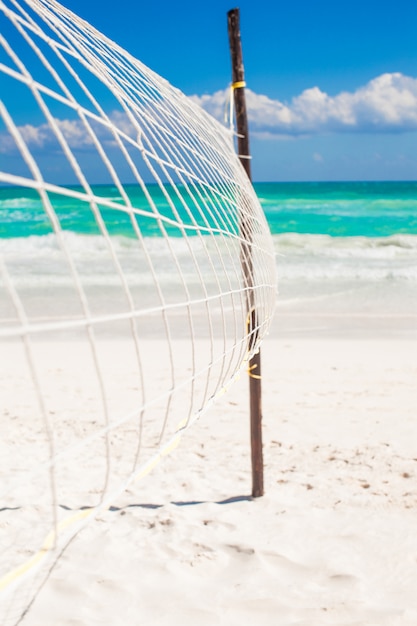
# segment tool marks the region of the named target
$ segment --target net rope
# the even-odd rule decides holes
[[[20,623],[65,548],[84,525],[154,467],[162,457],[175,447],[183,434],[243,372],[268,331],[275,302],[275,262],[270,234],[260,204],[235,152],[233,129],[224,127],[166,81],[70,11],[52,0],[0,0],[0,335],[3,356],[1,360],[0,515],[0,623],[7,625]],[[241,271],[244,263],[252,269],[250,278]],[[73,468],[83,468],[82,483]]]

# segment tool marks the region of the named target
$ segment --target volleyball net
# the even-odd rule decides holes
[[[256,195],[234,151],[234,135],[166,81],[88,24],[53,0],[0,0],[0,337],[1,341],[0,534],[0,623],[17,625],[37,594],[55,561],[82,526],[177,445],[181,436],[243,370],[268,331],[275,302],[275,261],[269,230]],[[241,271],[247,254],[250,258],[251,280]],[[83,467],[81,484],[74,467]]]

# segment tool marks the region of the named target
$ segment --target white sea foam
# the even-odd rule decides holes
[[[164,239],[160,237],[148,237],[144,239],[144,245],[136,239],[119,236],[112,237],[112,251],[104,237],[63,232],[65,246],[82,278],[83,284],[100,287],[120,285],[120,276],[113,256],[113,252],[129,284],[135,286],[155,285],[151,266],[160,283],[180,284],[182,275],[187,284],[199,283],[202,275],[208,283],[216,281],[214,269],[224,274],[224,270],[236,281],[236,275],[240,278],[239,249],[238,245],[218,239],[204,238],[204,246],[202,239],[197,237]],[[17,285],[26,288],[35,287],[68,286],[73,284],[70,268],[55,234],[48,235],[0,239],[0,251]]]
[[[0,211],[3,209],[13,209],[13,208],[25,210],[32,208],[42,208],[42,202],[40,198],[34,198],[22,196],[23,197],[8,198],[0,199]]]
[[[308,280],[348,280],[352,279],[365,281],[400,280],[417,281],[417,236],[409,235],[396,235],[384,238],[348,237],[331,237],[327,235],[307,235],[295,234],[274,235],[274,241],[279,275],[281,279],[295,280],[299,279]]]
[[[321,280],[408,281],[417,282],[417,235],[396,235],[384,238],[342,237],[289,233],[274,236],[278,275],[281,280]],[[21,286],[64,285],[71,281],[67,265],[54,233],[48,235],[0,239],[0,252]],[[197,278],[196,267],[190,252],[195,256],[200,270],[210,281],[210,267],[207,253],[199,238],[171,238],[168,243],[160,237],[149,237],[145,240],[146,250],[161,280],[171,281],[178,277],[178,268],[173,261],[173,251],[187,279]],[[65,243],[82,274],[86,283],[99,286],[118,284],[119,280],[105,239],[101,236],[81,235],[71,232],[64,232]],[[112,240],[114,250],[131,284],[145,286],[153,282],[148,270],[144,251],[138,240],[116,235]],[[208,237],[206,241],[211,254],[210,263],[224,263],[227,270],[235,273],[239,262],[235,250],[218,236],[217,240]],[[216,260],[215,248],[223,255]],[[224,254],[228,245],[230,254]]]
[[[317,235],[293,233],[287,233],[273,236],[276,252],[280,254],[314,255],[338,258],[361,257],[367,256],[371,258],[392,258],[397,256],[406,257],[417,257],[417,235],[399,234],[386,237],[371,238],[367,237],[334,237],[327,235]]]

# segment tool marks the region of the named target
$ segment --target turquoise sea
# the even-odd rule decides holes
[[[316,235],[328,235],[332,237],[355,237],[360,236],[370,238],[388,237],[394,235],[417,235],[417,182],[348,182],[338,183],[255,183],[255,189],[266,215],[272,234],[293,233]],[[28,237],[33,235],[40,236],[50,233],[52,229],[37,192],[30,189],[2,187],[0,191],[0,238]],[[52,201],[64,229],[75,233],[97,234],[98,230],[94,217],[80,200],[51,194]],[[103,216],[110,232],[115,235],[132,236],[128,218],[123,219],[121,212],[103,208]],[[126,190],[134,207],[149,209],[147,201],[139,186],[127,185]],[[159,209],[170,218],[169,207],[158,186],[149,185],[148,189]],[[116,188],[109,186],[96,186],[92,189],[99,196],[116,202],[121,199]],[[154,220],[143,220],[140,224],[143,236],[162,236]],[[175,236],[182,234],[176,229],[172,229],[170,235]]]
[[[361,236],[371,238],[402,234],[417,235],[417,182],[349,182],[345,183],[262,183],[254,186],[265,212],[273,234],[292,232],[296,233],[329,235],[333,237],[346,237]]]
[[[309,316],[320,309],[320,315],[349,311],[412,316],[417,315],[417,182],[341,182],[337,183],[259,183],[254,185],[273,235],[278,277],[278,307],[290,307]],[[29,293],[56,293],[68,280],[68,272],[59,256],[54,234],[37,193],[31,189],[3,187],[0,191],[0,253],[19,288]],[[92,213],[80,200],[56,195],[51,198],[71,250],[75,256],[85,284],[102,298],[104,290],[115,289],[119,281]],[[137,291],[139,299],[146,301],[149,277],[140,272],[140,256],[129,218],[120,211],[103,207],[102,214],[109,231],[114,236],[115,248],[128,281]],[[168,289],[175,290],[175,276],[178,271],[168,255],[156,220],[138,216],[138,223],[162,280],[166,280]],[[171,238],[169,246],[175,253],[192,289],[194,278],[197,291],[199,279],[190,266],[190,248],[193,244],[193,236],[186,245],[179,228],[168,224],[167,231]],[[138,187],[126,185],[126,190],[134,206],[150,210],[144,195]],[[160,210],[169,218],[169,206],[159,188],[151,185],[147,189]],[[122,202],[116,189],[109,186],[98,186],[93,188],[96,195],[115,202]],[[211,268],[203,266],[207,260],[201,259],[202,273],[209,277]],[[217,216],[212,215],[204,218],[208,227]],[[201,225],[202,217],[196,213],[195,220]]]
[[[281,279],[303,277],[319,278],[338,276],[417,280],[417,181],[411,182],[274,183],[257,183],[255,188],[271,230],[277,254],[278,272]],[[52,227],[37,192],[33,189],[2,187],[0,191],[0,252],[12,253],[15,248],[20,255],[22,249],[41,250],[44,256],[48,249],[54,250]],[[63,229],[73,242],[96,256],[103,247],[96,220],[86,203],[74,198],[49,194]],[[135,237],[129,217],[119,210],[103,207],[101,211],[109,232],[117,238],[126,251]],[[152,245],[157,246],[162,233],[156,220],[138,216],[138,222],[144,238],[156,238]],[[168,218],[174,217],[162,192],[156,185],[149,185],[148,190],[159,210]],[[127,185],[126,190],[134,206],[149,211],[148,201],[138,186]],[[109,186],[97,186],[93,188],[96,195],[115,202],[122,201],[116,188]],[[174,241],[173,246],[181,247],[181,230],[168,224],[167,231]],[[209,226],[217,216],[207,214],[206,219]],[[201,224],[202,218],[195,212],[196,222]],[[178,211],[184,213],[184,209],[176,200]],[[184,214],[184,221],[190,223],[190,219]]]

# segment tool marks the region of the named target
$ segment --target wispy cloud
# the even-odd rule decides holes
[[[47,150],[51,152],[55,150],[61,150],[54,130],[47,122],[38,126],[27,124],[18,127],[19,133],[28,147],[34,152]],[[80,119],[55,119],[56,124],[71,149],[87,151],[94,148],[93,139],[84,122]],[[135,136],[135,130],[124,112],[114,111],[110,116],[110,120],[117,130],[131,136]],[[107,126],[92,121],[91,126],[96,136],[104,146],[109,147],[116,145],[114,136]],[[0,132],[0,153],[6,154],[16,152],[17,148],[13,138],[6,132]]]
[[[249,89],[246,90],[249,119],[253,132],[264,138],[275,138],[333,132],[377,132],[384,133],[417,130],[417,78],[408,77],[400,73],[388,73],[380,76],[353,92],[343,92],[333,97],[315,87],[305,90],[287,104],[255,93]],[[218,119],[223,120],[228,91],[219,91],[211,95],[193,96],[193,100]]]
[[[404,132],[417,129],[417,79],[398,73],[380,75],[354,92],[344,92],[332,97],[315,87],[306,90],[286,104],[246,89],[250,123],[254,134],[260,138],[267,139],[287,138],[325,133],[354,132],[358,133],[377,132],[381,133]],[[19,127],[20,133],[29,148],[35,152],[47,150],[51,153],[60,149],[56,136],[48,123],[36,126],[28,124]],[[94,142],[82,119],[55,119],[57,124],[71,149],[87,151],[94,150]],[[224,120],[228,91],[222,90],[210,95],[192,96],[193,100],[219,120]],[[109,116],[116,128],[130,136],[135,137],[135,130],[124,112],[115,111]],[[93,121],[91,125],[98,138],[107,149],[115,146],[114,136],[108,128]],[[0,153],[11,154],[18,150],[10,134],[4,131],[0,135]],[[320,160],[320,154],[315,159]]]

